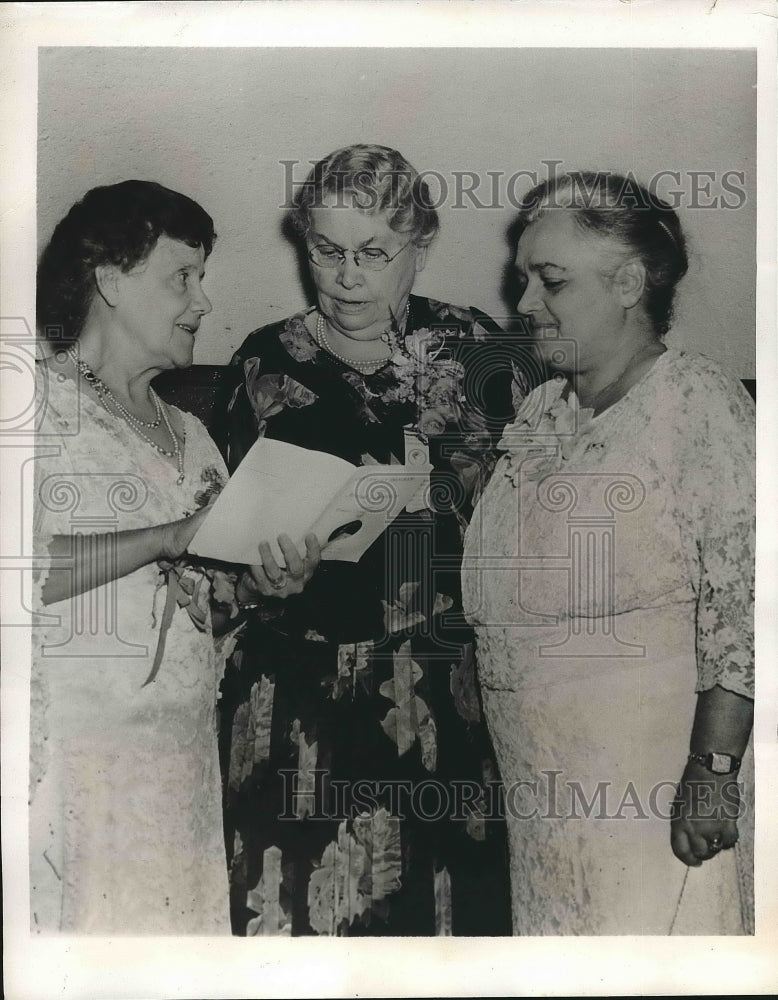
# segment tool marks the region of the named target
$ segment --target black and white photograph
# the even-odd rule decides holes
[[[291,0],[286,3],[9,4],[3,93],[2,351],[3,863],[6,995],[10,998],[663,994],[774,993],[776,968],[776,715],[775,474],[771,427],[776,414],[776,12],[773,3],[429,3]]]

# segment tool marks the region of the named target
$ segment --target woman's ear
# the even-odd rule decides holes
[[[415,267],[417,272],[422,271],[426,265],[428,246],[416,247],[416,254]]]
[[[119,292],[118,286],[120,273],[118,268],[114,265],[99,265],[95,270],[95,281],[99,294],[108,305],[113,307],[117,304]]]
[[[614,286],[618,293],[621,305],[625,308],[632,308],[640,302],[646,287],[646,269],[642,261],[637,258],[633,258],[620,265],[614,277]]]

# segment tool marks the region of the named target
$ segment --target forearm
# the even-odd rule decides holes
[[[753,723],[753,700],[729,691],[717,685],[699,694],[690,741],[690,752],[697,754],[706,754],[712,752],[726,753],[738,757],[742,757],[749,739]]]
[[[715,856],[719,850],[733,847],[738,838],[737,821],[740,809],[740,799],[737,773],[713,773],[699,760],[691,759],[686,762],[678,789],[671,826],[671,847],[676,856],[686,864],[695,867]],[[753,721],[753,700],[716,686],[699,694],[690,741],[690,753],[706,757],[711,753],[722,753],[741,759],[748,743]]]
[[[169,555],[166,551],[167,524],[147,528],[100,534],[92,533],[53,536],[48,550],[51,560],[50,572],[42,590],[43,605],[52,604],[91,590],[126,575],[147,564]]]

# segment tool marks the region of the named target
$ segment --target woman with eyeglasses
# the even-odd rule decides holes
[[[259,435],[330,453],[358,465],[404,463],[419,455],[433,466],[430,485],[356,563],[322,562],[303,600],[260,603],[233,658],[223,686],[223,757],[229,773],[226,793],[228,840],[232,837],[233,928],[239,934],[413,935],[510,933],[504,833],[489,778],[497,781],[474,682],[472,634],[461,617],[459,574],[462,531],[490,465],[491,448],[512,413],[508,345],[487,315],[411,294],[440,224],[425,181],[399,152],[383,146],[355,145],[334,152],[317,163],[296,199],[293,218],[317,293],[314,307],[251,333],[233,359],[222,433],[228,464],[233,471]]]

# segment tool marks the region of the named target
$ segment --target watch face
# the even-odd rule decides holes
[[[715,773],[726,774],[732,770],[732,759],[730,755],[715,752],[710,755],[711,759],[710,770]]]

